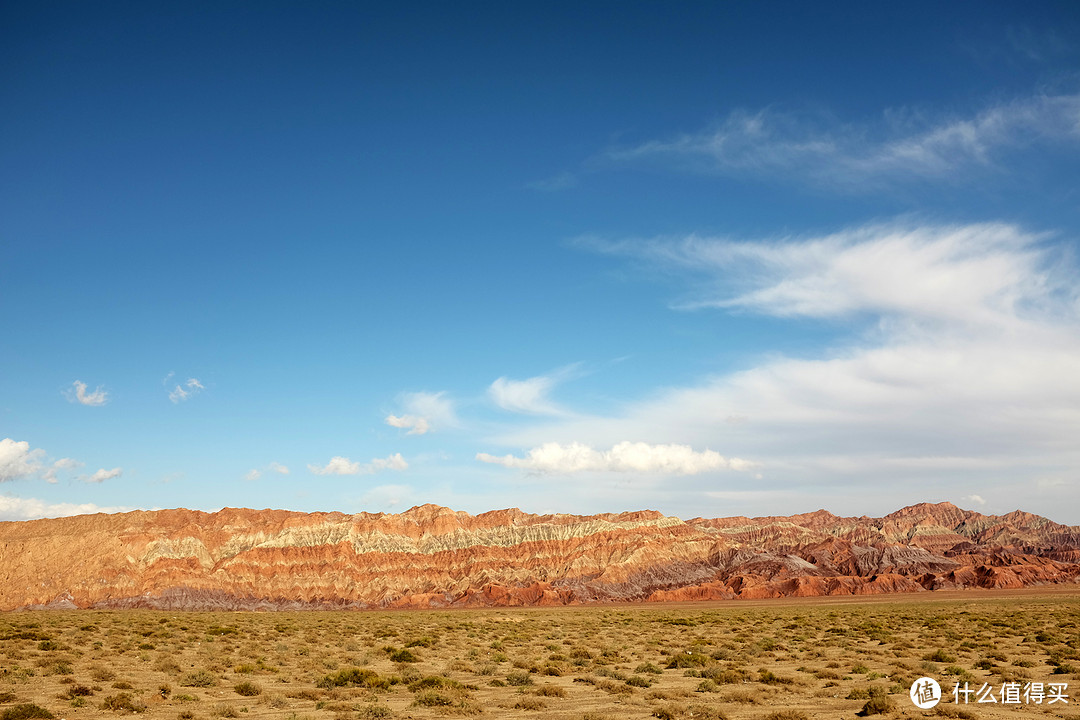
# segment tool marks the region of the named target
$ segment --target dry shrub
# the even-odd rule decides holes
[[[42,718],[48,720],[54,718],[54,715],[46,709],[31,703],[22,703],[6,709],[0,716],[0,720],[29,720],[37,718]]]
[[[218,684],[218,678],[208,670],[202,669],[187,673],[182,677],[179,684],[185,687],[211,687]]]
[[[723,699],[728,702],[747,704],[759,704],[761,701],[761,696],[757,693],[751,690],[745,689],[740,689],[728,693]]]
[[[543,685],[536,690],[537,696],[565,698],[566,697],[566,693],[564,689],[560,687],[552,685]]]
[[[687,716],[696,720],[728,720],[727,715],[719,708],[702,705],[690,705],[687,709]]]
[[[359,710],[358,715],[362,720],[379,720],[391,717],[393,713],[389,707],[373,703],[365,706]]]
[[[533,683],[532,677],[526,672],[510,672],[506,677],[505,684],[512,686],[521,686],[532,685]]]
[[[153,669],[156,671],[167,674],[179,674],[181,671],[181,667],[174,661],[168,657],[161,657],[154,662]]]
[[[238,694],[247,697],[253,697],[261,694],[262,688],[255,683],[249,681],[245,681],[234,685],[234,691]]]
[[[652,713],[652,716],[660,719],[661,720],[676,720],[682,716],[686,709],[680,706],[672,704],[668,704],[659,708],[655,708]]]
[[[116,712],[128,712],[141,713],[146,711],[146,706],[142,701],[135,698],[129,693],[118,693],[118,694],[106,697],[102,703],[102,709],[109,710]]]

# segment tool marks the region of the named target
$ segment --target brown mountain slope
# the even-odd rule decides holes
[[[183,509],[0,523],[0,610],[40,606],[94,608],[123,607],[264,609],[539,605],[618,601],[651,601],[912,592],[946,588],[1007,587],[1079,581],[1080,573],[1080,529],[1021,512],[989,517],[945,503],[914,505],[881,518],[841,518],[824,511],[786,517],[681,520],[650,511],[589,516],[525,514],[516,508],[473,515],[427,504],[399,514],[298,513],[273,510],[226,509],[212,514]]]

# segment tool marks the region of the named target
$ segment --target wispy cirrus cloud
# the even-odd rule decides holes
[[[355,462],[346,457],[340,456],[335,456],[324,466],[313,464],[308,465],[309,471],[317,475],[369,475],[385,470],[401,471],[408,468],[408,464],[399,452],[384,458],[376,458],[367,463]]]
[[[205,390],[205,386],[196,378],[189,378],[183,383],[176,383],[170,390],[169,385],[173,384],[172,379],[176,373],[170,372],[163,381],[166,388],[169,400],[174,404],[178,404],[187,400]]]
[[[70,458],[62,458],[52,463],[52,465],[44,469],[41,474],[42,478],[50,483],[54,483],[58,482],[57,472],[61,470],[73,470],[82,467],[83,463]]]
[[[500,457],[478,452],[476,459],[483,462],[545,474],[571,474],[583,472],[615,472],[660,473],[670,475],[690,475],[719,470],[749,470],[757,467],[755,463],[735,458],[728,459],[713,450],[694,451],[690,446],[674,444],[660,445],[624,441],[615,445],[609,450],[598,450],[581,443],[547,443],[532,449],[523,457],[508,455]]]
[[[614,242],[587,240],[582,243],[600,252],[644,259],[649,263],[684,272],[691,281],[691,289],[674,307],[681,309],[711,308],[791,318],[832,318],[868,313],[969,323],[1011,323],[1021,311],[1050,311],[1045,305],[1056,295],[1046,284],[1055,280],[1047,274],[1046,251],[1039,244],[1047,235],[1028,233],[1006,223],[922,226],[888,223],[863,226],[817,237],[794,237],[749,241],[691,236],[682,239]]]
[[[262,469],[254,468],[247,472],[244,476],[246,480],[252,481],[260,479],[265,472],[270,472],[283,475],[290,475],[290,469],[286,466],[275,461],[270,463]]]
[[[552,401],[549,396],[554,387],[572,375],[578,366],[572,365],[557,370],[551,373],[520,380],[503,377],[497,379],[488,387],[488,396],[499,408],[512,412],[539,415],[561,415],[567,412]]]
[[[541,448],[553,442],[553,466],[564,460],[567,447],[608,448],[630,436],[657,445],[721,446],[726,452],[761,463],[762,482],[729,474],[724,491],[811,487],[817,492],[871,482],[895,505],[925,498],[943,481],[950,482],[950,497],[978,496],[995,505],[1011,504],[1007,492],[1044,492],[1051,509],[1080,496],[1075,486],[1035,487],[1043,479],[1080,471],[1080,314],[1076,261],[1045,235],[1004,223],[943,225],[896,222],[862,226],[827,235],[740,240],[700,237],[600,243],[591,246],[678,278],[691,289],[672,305],[678,310],[773,317],[793,324],[828,320],[847,336],[805,358],[771,354],[746,358],[744,367],[628,402],[610,416],[575,416],[509,429],[491,440],[510,447]],[[529,456],[502,458],[509,465],[544,464]]]
[[[709,129],[606,151],[606,159],[621,163],[664,162],[696,172],[794,179],[852,192],[872,191],[895,181],[916,179],[957,181],[976,168],[993,168],[1010,150],[1046,142],[1064,142],[1080,148],[1080,94],[1044,94],[993,105],[967,116],[931,119],[909,112],[887,112],[878,123],[842,124],[833,119],[766,109],[755,111],[735,110]]]
[[[405,411],[400,415],[388,414],[384,421],[387,425],[407,430],[407,435],[422,435],[440,428],[454,427],[459,425],[453,402],[445,392],[413,392],[403,394],[399,400]]]
[[[88,392],[88,387],[86,383],[76,380],[71,388],[64,393],[69,402],[81,404],[87,406],[101,406],[106,404],[109,399],[108,393],[99,385],[94,391]]]
[[[1055,29],[1045,28],[1037,28],[1027,25],[1008,26],[1005,31],[1008,49],[1026,60],[1039,63],[1071,54],[1075,54],[1077,49],[1075,43],[1067,41]],[[999,52],[1001,47],[995,47]]]
[[[550,177],[528,183],[526,187],[530,189],[545,192],[556,192],[573,188],[577,186],[579,181],[576,175],[570,172],[564,171]]]

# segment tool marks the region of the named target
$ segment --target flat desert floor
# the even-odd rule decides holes
[[[148,719],[283,718],[287,720],[464,717],[602,719],[640,718],[762,720],[881,717],[1014,718],[1080,718],[1080,587],[1021,592],[979,592],[859,598],[654,605],[437,611],[252,613],[136,611],[60,611],[0,613],[0,720],[51,716],[68,720],[137,714]],[[909,694],[912,683],[925,676],[940,683],[942,699],[934,708],[919,709]]]

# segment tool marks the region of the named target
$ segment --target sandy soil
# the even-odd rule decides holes
[[[467,716],[591,720],[629,718],[795,720],[802,718],[855,718],[859,712],[881,710],[880,717],[1080,718],[1080,587],[1070,586],[1008,591],[973,591],[907,595],[654,605],[440,611],[265,613],[213,613],[69,611],[0,614],[0,720],[14,720],[48,712],[58,718],[104,718],[133,714],[152,719],[275,718],[298,720]],[[919,710],[908,696],[912,683],[921,676],[937,680],[945,698],[933,709]],[[972,691],[968,703],[956,703],[952,690],[965,684]],[[1010,687],[1021,693],[1018,703],[999,702]],[[989,689],[998,703],[976,702]],[[1059,690],[1069,701],[1048,702]]]

